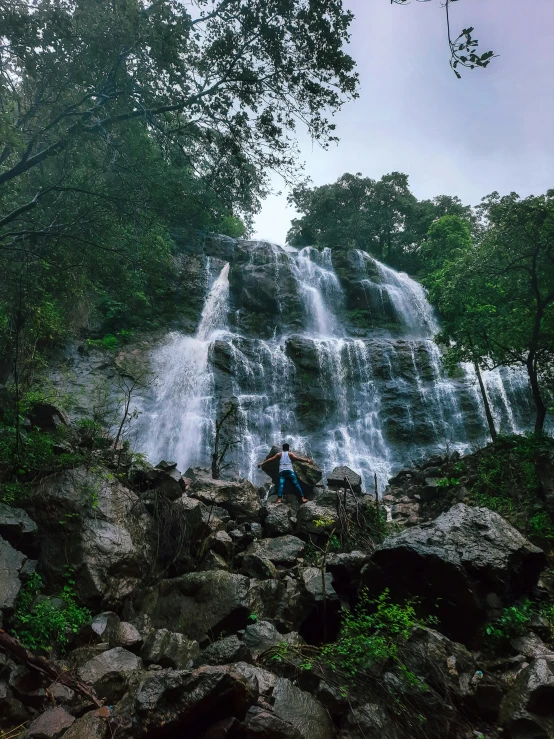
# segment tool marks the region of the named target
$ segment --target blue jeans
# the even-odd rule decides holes
[[[282,498],[286,480],[290,480],[295,488],[296,491],[301,500],[304,496],[304,494],[296,476],[295,472],[291,470],[283,470],[279,472],[278,493],[277,491],[278,498]]]

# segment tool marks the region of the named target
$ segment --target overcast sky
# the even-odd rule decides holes
[[[415,2],[405,7],[390,4],[390,0],[345,0],[343,4],[355,13],[349,52],[357,62],[360,79],[360,98],[346,105],[335,119],[340,142],[325,152],[305,138],[300,141],[306,172],[316,186],[332,182],[346,171],[376,178],[394,170],[409,174],[411,189],[419,199],[442,194],[458,195],[468,204],[477,204],[484,195],[496,190],[503,193],[515,190],[521,195],[538,194],[554,186],[554,0],[461,0],[451,5],[451,22],[455,31],[473,24],[482,52],[492,49],[499,55],[486,70],[464,70],[461,81],[456,79],[450,68],[444,14],[440,1]],[[269,196],[255,222],[255,237],[283,243],[295,211],[286,204],[286,189],[277,177],[273,183],[283,194]]]

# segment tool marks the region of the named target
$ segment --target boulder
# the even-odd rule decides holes
[[[240,573],[249,577],[261,580],[271,579],[275,579],[279,577],[279,573],[275,565],[261,553],[246,553],[241,557]]]
[[[554,658],[538,658],[518,673],[515,683],[501,704],[499,719],[500,724],[507,730],[509,736],[515,739],[550,739],[554,734]]]
[[[290,535],[260,540],[253,543],[248,549],[246,555],[257,555],[263,559],[266,559],[276,565],[281,565],[287,567],[291,567],[295,565],[298,558],[302,556],[306,546],[305,542],[297,537]]]
[[[110,636],[109,644],[111,648],[119,646],[131,650],[140,648],[143,642],[143,639],[137,628],[132,624],[128,622],[120,622],[116,627]]]
[[[267,505],[267,515],[263,523],[264,532],[266,537],[274,537],[287,535],[292,533],[292,527],[290,509],[286,505],[271,503]]]
[[[203,666],[191,672],[164,671],[146,676],[122,703],[122,711],[127,706],[135,711],[135,729],[129,736],[136,737],[149,736],[198,736],[200,727],[207,727],[229,717],[244,717],[249,706],[256,700],[257,696],[250,693],[246,682],[240,673],[235,671],[232,666]]]
[[[59,706],[47,710],[35,719],[24,733],[25,739],[57,739],[62,736],[67,729],[74,723],[75,718],[71,715],[61,706]]]
[[[208,547],[225,560],[229,560],[232,556],[234,547],[232,538],[230,536],[226,531],[219,531],[212,535],[208,541]]]
[[[11,544],[14,548],[24,552],[30,556],[36,554],[38,547],[38,528],[36,524],[23,509],[10,506],[0,502],[0,536]]]
[[[324,598],[328,601],[338,601],[338,596],[333,586],[333,580],[330,572],[326,572],[322,578],[321,568],[315,567],[308,567],[306,568],[300,568],[300,579],[310,598],[316,602],[322,602]]]
[[[274,703],[273,707],[274,713],[277,717],[292,724],[303,739],[333,739],[335,734],[333,725],[325,709],[308,693],[301,690],[295,686],[287,679],[281,678],[277,682],[272,695]]]
[[[240,523],[258,521],[261,509],[261,504],[257,489],[252,483],[247,480],[233,481],[212,479],[207,473],[202,474],[197,473],[188,492],[190,497],[198,499],[207,506],[217,506],[227,511],[232,519]]]
[[[76,720],[68,731],[63,735],[65,739],[105,739],[108,734],[108,728],[106,718],[100,714],[101,708],[88,713]]]
[[[212,665],[221,665],[233,662],[250,662],[252,658],[249,648],[245,642],[240,641],[236,635],[232,635],[214,642],[205,649],[196,661],[201,664]]]
[[[146,640],[141,652],[141,656],[146,664],[158,664],[165,668],[185,669],[191,665],[193,660],[197,658],[200,653],[199,647],[197,642],[188,639],[180,633],[172,632],[166,629],[155,629]]]
[[[328,493],[323,500],[320,495],[299,508],[297,515],[296,533],[307,536],[311,534],[321,535],[326,532],[329,532],[338,527],[338,517],[336,505],[336,501],[330,504]]]
[[[28,417],[32,427],[36,427],[45,430],[54,430],[60,426],[68,426],[70,422],[67,414],[64,410],[49,403],[36,403],[33,408]]]
[[[303,735],[299,732],[293,724],[288,721],[276,716],[274,712],[256,705],[250,707],[248,711],[244,722],[246,739],[303,739]]]
[[[78,675],[81,680],[93,686],[99,698],[106,698],[110,703],[114,703],[121,698],[127,687],[131,675],[141,669],[142,665],[141,659],[131,652],[119,647],[104,652],[87,662],[79,668]]]
[[[251,612],[249,579],[241,575],[220,571],[207,571],[190,573],[171,579],[163,580],[154,586],[137,591],[127,605],[128,620],[134,620],[131,616],[141,613],[150,617],[153,628],[169,628],[201,643],[208,639],[210,634],[217,634],[223,631],[233,632],[244,627]]]
[[[396,725],[388,716],[382,707],[375,703],[368,703],[354,708],[346,716],[341,725],[341,730],[339,735],[340,739],[402,739],[402,735]]]
[[[416,595],[423,599],[429,610],[437,615],[447,634],[463,641],[476,633],[485,615],[486,598],[492,592],[503,602],[508,602],[532,590],[544,565],[544,553],[525,539],[522,535],[499,515],[484,508],[472,508],[462,504],[458,504],[432,522],[408,529],[399,534],[387,537],[374,553],[371,561],[363,570],[365,584],[379,590],[389,586],[393,593]]]
[[[233,665],[234,671],[240,674],[247,685],[249,692],[254,695],[258,694],[264,698],[270,698],[278,679],[276,675],[268,670],[256,665],[245,662],[238,662]]]
[[[19,575],[27,559],[25,555],[15,549],[6,541],[0,537],[0,613],[3,611],[9,613],[14,609],[16,600],[21,586]]]
[[[217,570],[229,570],[229,565],[225,559],[213,550],[208,550],[202,559],[196,570],[199,572]]]
[[[331,488],[344,488],[349,489],[349,485],[356,494],[362,494],[362,479],[360,475],[346,466],[336,466],[328,476],[327,484]]]
[[[305,462],[293,461],[293,467],[301,486],[309,491],[322,480],[322,471],[315,463],[309,464]],[[268,474],[274,483],[278,482],[279,472],[279,460],[267,463],[263,462],[261,469]],[[274,445],[266,457],[267,460],[282,450]],[[291,450],[300,456],[307,456],[296,451]]]
[[[118,606],[136,587],[154,559],[150,544],[151,520],[144,510],[136,493],[123,486],[108,470],[102,468],[88,469],[84,467],[65,471],[41,485],[25,500],[25,506],[39,526],[41,537],[40,568],[50,584],[64,584],[65,563],[70,561],[75,570],[75,587],[79,600],[94,607],[101,605],[111,607]]]
[[[258,621],[248,625],[244,633],[244,642],[253,654],[259,655],[276,646],[281,643],[293,645],[298,645],[304,643],[302,638],[295,632],[291,632],[286,634],[282,634],[277,630],[273,624],[267,621]]]

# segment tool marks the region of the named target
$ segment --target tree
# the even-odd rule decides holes
[[[477,50],[478,46],[478,41],[472,37],[474,27],[464,28],[457,37],[452,37],[450,18],[450,7],[453,2],[457,2],[459,0],[443,0],[442,5],[445,9],[447,36],[451,55],[450,60],[450,65],[457,78],[461,78],[459,67],[473,69],[478,67],[483,68],[487,67],[491,60],[495,55],[491,50],[480,55]],[[409,0],[391,0],[391,4],[407,5]],[[416,0],[419,2],[428,2],[431,0]]]
[[[220,418],[216,420],[215,424],[214,445],[212,456],[211,470],[213,479],[219,479],[222,471],[226,465],[224,465],[224,461],[227,454],[230,449],[240,443],[240,439],[237,435],[237,425],[239,420],[238,409],[238,405],[235,399],[230,399],[224,406]]]
[[[290,178],[297,167],[292,133],[300,120],[323,146],[335,137],[329,114],[357,92],[353,60],[343,51],[352,17],[339,0],[192,0],[186,3],[175,0],[116,0],[110,3],[81,0],[53,3],[46,0],[0,0],[0,279],[0,357],[13,360],[15,334],[22,338],[20,357],[36,357],[43,345],[76,329],[99,308],[104,320],[116,326],[123,316],[149,318],[169,289],[173,257],[169,227],[176,224],[190,229],[226,231],[242,235],[267,188],[267,171],[277,168]]]
[[[462,249],[427,278],[431,297],[437,304],[445,320],[442,339],[456,342],[450,349],[451,356],[476,362],[482,369],[497,366],[522,366],[526,369],[536,410],[535,432],[542,433],[547,412],[545,393],[554,368],[554,191],[549,191],[547,195],[522,199],[515,193],[502,197],[496,192],[484,199],[479,210],[483,220],[484,230],[478,242],[468,249]]]
[[[430,226],[426,240],[420,249],[420,253],[427,276],[423,283],[430,288],[430,299],[439,306],[443,320],[442,330],[437,337],[438,342],[446,344],[450,348],[445,357],[445,364],[451,368],[459,362],[469,362],[473,365],[478,382],[490,434],[493,442],[498,434],[481,374],[481,365],[488,362],[490,358],[481,355],[474,342],[477,317],[480,313],[475,310],[474,297],[465,290],[458,294],[450,288],[452,282],[459,288],[460,265],[464,265],[473,248],[469,222],[457,215],[445,215]]]
[[[471,208],[464,206],[458,198],[444,195],[430,200],[418,201],[409,189],[408,176],[394,171],[376,180],[346,173],[333,184],[310,188],[304,185],[293,190],[289,200],[301,214],[300,218],[294,219],[287,238],[290,243],[297,246],[312,244],[339,249],[355,248],[364,250],[394,267],[416,272],[421,268],[421,255],[419,247],[425,241],[430,225],[446,213],[472,220]]]

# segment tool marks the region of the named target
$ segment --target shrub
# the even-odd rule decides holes
[[[61,592],[54,597],[44,598],[39,595],[45,586],[40,574],[34,573],[21,589],[12,622],[12,631],[25,647],[32,651],[49,652],[56,647],[65,652],[71,633],[76,633],[82,625],[90,621],[91,615],[88,609],[77,604],[74,588],[75,582],[72,577],[72,570],[68,568],[65,575],[65,584]]]

